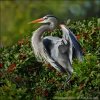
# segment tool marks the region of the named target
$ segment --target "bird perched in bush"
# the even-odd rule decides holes
[[[83,55],[81,47],[77,39],[71,30],[67,28],[66,27],[64,24],[60,24],[58,21],[58,20],[55,16],[51,15],[47,15],[42,18],[29,22],[32,23],[42,23],[44,24],[40,26],[37,30],[33,32],[33,35],[31,40],[33,49],[36,56],[36,57],[42,61],[45,61],[51,64],[54,68],[60,72],[67,73],[68,75],[67,79],[66,80],[67,83],[70,79],[73,72],[72,61],[73,56],[77,58],[81,61],[82,61],[82,57]],[[51,31],[55,29],[57,25],[59,25],[61,29],[63,34],[62,37],[63,38],[58,37],[50,36],[43,37],[44,32],[49,31]]]

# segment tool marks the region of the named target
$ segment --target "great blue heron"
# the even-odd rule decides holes
[[[33,32],[32,41],[31,39],[33,49],[36,56],[36,57],[42,61],[45,61],[49,63],[56,69],[60,72],[63,72],[68,74],[67,81],[66,79],[67,83],[70,79],[73,72],[72,61],[73,56],[78,58],[81,62],[82,60],[82,55],[83,55],[81,47],[74,34],[67,28],[66,28],[64,24],[59,24],[57,18],[55,16],[51,15],[47,15],[42,18],[35,20],[29,23],[45,23],[37,29],[37,30]],[[62,38],[50,36],[43,37],[44,32],[51,30],[54,30],[55,29],[57,25],[59,25],[63,33],[63,34]]]

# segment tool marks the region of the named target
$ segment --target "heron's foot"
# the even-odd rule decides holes
[[[66,83],[69,83],[70,79],[71,78],[67,78],[66,81]]]
[[[71,76],[68,76],[66,80],[63,85],[63,90],[66,90],[70,88],[70,80]]]
[[[63,86],[63,90],[69,90],[70,88],[71,87],[69,82],[66,83],[66,81]]]
[[[67,80],[66,78],[66,83],[69,83],[70,80],[72,75],[68,75]]]

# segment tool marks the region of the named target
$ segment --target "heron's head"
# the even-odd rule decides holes
[[[46,24],[55,25],[56,26],[58,22],[56,17],[52,15],[47,15],[43,17],[30,22],[29,24],[34,23],[42,23]]]

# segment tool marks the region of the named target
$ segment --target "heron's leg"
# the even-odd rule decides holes
[[[65,87],[70,88],[70,86],[69,82],[71,78],[72,74],[71,72],[67,71],[67,73],[68,75],[64,85],[64,89],[65,89],[67,88]]]
[[[72,74],[73,73],[68,72],[68,75],[66,81],[68,83],[70,81]]]

